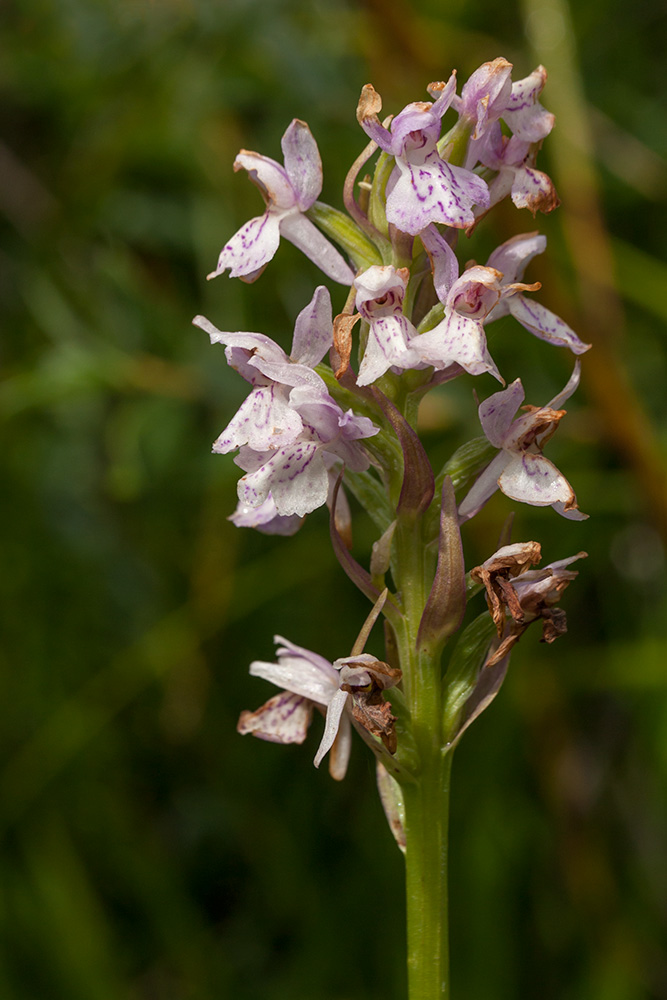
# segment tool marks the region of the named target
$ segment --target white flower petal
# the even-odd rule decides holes
[[[302,211],[309,209],[321,192],[323,180],[322,164],[317,144],[307,124],[299,119],[293,119],[282,137],[281,144],[284,157],[285,169],[299,206]]]
[[[309,655],[278,655],[278,662],[253,661],[250,666],[250,675],[262,678],[291,693],[305,697],[325,708],[339,689],[338,676],[331,664],[323,661],[325,669],[315,661],[313,663],[314,655],[304,650]]]
[[[517,379],[504,390],[493,394],[481,403],[478,410],[480,420],[485,434],[490,443],[499,448],[503,447],[515,415],[525,397],[521,379]]]
[[[264,215],[251,219],[233,236],[221,251],[216,269],[207,278],[214,278],[229,269],[231,277],[257,276],[276,253],[279,244],[280,214],[267,211]]]
[[[318,767],[326,754],[332,747],[338,733],[342,715],[348,698],[348,693],[339,689],[334,695],[328,705],[324,733],[314,761],[315,766]]]
[[[516,295],[508,299],[508,309],[517,321],[537,337],[554,345],[568,347],[574,354],[578,355],[588,351],[591,345],[582,342],[573,330],[560,318],[541,304],[522,295]]]
[[[504,469],[509,462],[511,457],[508,453],[501,451],[491,462],[476,480],[468,493],[459,506],[458,515],[460,523],[467,520],[477,514],[498,488],[498,479]]]
[[[352,741],[352,734],[351,725],[348,714],[344,712],[341,716],[338,732],[331,748],[329,759],[329,772],[332,778],[339,781],[343,779],[346,774],[350,756]]]
[[[254,388],[235,415],[213,445],[213,453],[223,454],[246,445],[256,451],[268,451],[283,447],[294,442],[303,429],[303,423],[298,413],[291,407],[283,389],[277,385]]]
[[[354,279],[354,273],[347,264],[341,254],[335,247],[310,220],[296,211],[287,215],[283,216],[280,229],[283,236],[291,242],[300,250],[330,278],[344,285],[351,285]]]
[[[396,162],[400,174],[387,198],[386,211],[387,220],[406,233],[417,235],[431,223],[441,223],[463,229],[474,222],[473,205],[488,207],[489,196],[487,184],[479,177],[471,172],[443,161],[435,150],[422,164],[413,164],[408,159],[398,158]]]
[[[498,483],[500,490],[512,499],[536,506],[546,506],[561,502],[567,505],[575,500],[574,492],[566,479],[552,463],[542,455],[523,452],[512,456],[499,478]]]
[[[333,344],[333,328],[331,298],[328,289],[324,286],[318,286],[310,302],[299,314],[295,323],[291,355],[294,362],[312,367],[318,364]]]
[[[259,469],[242,477],[238,484],[238,495],[240,500],[250,506],[260,506],[271,492],[279,515],[304,515],[325,504],[327,496],[327,474],[317,443],[307,442],[297,442],[291,447],[282,449]]]

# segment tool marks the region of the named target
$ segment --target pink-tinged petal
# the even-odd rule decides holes
[[[298,412],[316,439],[329,448],[331,442],[341,437],[349,441],[372,436],[378,433],[378,429],[369,418],[357,416],[350,410],[344,412],[338,404],[328,394],[315,391],[309,386],[299,386],[292,390],[290,397],[290,403]]]
[[[272,498],[269,494],[268,498],[260,507],[252,508],[238,502],[235,512],[227,518],[236,526],[252,528],[262,533],[268,535],[293,536],[301,527],[304,519],[295,515],[287,517],[278,515]]]
[[[269,361],[259,357],[255,357],[252,362],[253,366],[260,371],[271,381],[289,387],[308,386],[322,394],[327,395],[326,385],[320,376],[311,368],[306,365],[295,363],[291,361],[275,362]]]
[[[350,471],[359,472],[367,470],[370,464],[370,459],[364,448],[355,441],[346,441],[341,437],[336,440],[325,445],[326,453],[332,455],[341,460]]]
[[[253,367],[251,363],[254,353],[253,349],[234,346],[228,346],[225,351],[226,358],[230,367],[237,371],[247,381],[253,385],[267,385],[267,379]],[[192,320],[193,324],[204,330],[209,336],[212,344],[225,343],[229,335],[218,330],[209,320],[202,316],[197,316]],[[262,337],[263,335],[247,334],[248,337]]]
[[[263,216],[252,219],[237,232],[222,249],[216,269],[207,276],[210,279],[230,270],[230,277],[258,277],[261,271],[276,253],[279,243],[280,217],[275,213],[267,211]]]
[[[283,236],[291,242],[325,273],[331,279],[344,285],[351,285],[355,275],[339,252],[310,220],[297,211],[282,217],[280,229]]]
[[[521,281],[526,267],[535,256],[544,252],[546,248],[547,241],[545,236],[535,232],[527,234],[521,234],[513,237],[498,247],[490,256],[487,262],[487,266],[495,268],[503,273],[504,284]]]
[[[521,166],[516,169],[511,188],[511,198],[517,208],[528,208],[534,216],[539,211],[547,214],[559,206],[559,199],[552,181],[546,174],[531,167]]]
[[[502,382],[502,378],[488,351],[482,323],[469,317],[452,312],[436,327],[413,339],[411,346],[423,362],[433,366],[437,369],[443,369],[454,363],[459,364],[467,372],[474,375],[489,373]]]
[[[234,171],[244,169],[248,171],[250,180],[259,188],[269,208],[275,208],[280,212],[289,210],[296,206],[296,195],[291,185],[285,169],[272,159],[251,151],[241,150],[234,163]]]
[[[307,124],[299,119],[294,119],[288,127],[281,140],[286,173],[297,200],[298,207],[303,211],[309,209],[321,192],[323,179],[322,164],[317,144]]]
[[[517,379],[505,389],[490,396],[480,404],[478,411],[480,420],[485,434],[490,443],[498,448],[502,448],[505,442],[515,415],[526,396],[520,379]]]
[[[268,451],[283,447],[294,442],[303,429],[303,423],[299,415],[291,408],[283,390],[277,384],[254,389],[213,445],[212,451],[217,454],[224,454],[247,445],[255,451]]]
[[[547,405],[548,408],[556,410],[560,409],[563,403],[567,401],[573,394],[579,386],[581,371],[581,362],[577,360],[574,367],[573,372],[564,389],[551,400]]]
[[[261,333],[237,331],[231,332],[216,331],[210,333],[211,344],[220,343],[226,344],[228,348],[240,348],[248,352],[250,364],[257,357],[274,361],[284,361],[288,360],[286,353],[277,343],[267,336]]]
[[[348,409],[339,416],[339,427],[341,436],[350,441],[368,438],[376,435],[379,431],[370,418],[356,415],[352,409]]]
[[[420,238],[428,254],[432,266],[435,291],[440,301],[444,303],[452,287],[459,275],[459,263],[454,251],[434,225],[430,225],[420,233]]]
[[[305,740],[312,716],[312,702],[297,695],[281,692],[264,704],[261,708],[254,712],[242,711],[236,730],[243,735],[250,734],[267,741],[284,744],[301,743]]]
[[[577,508],[569,508],[561,502],[557,502],[552,505],[553,509],[558,513],[568,519],[575,520],[584,520],[589,518],[589,515],[584,513]]]
[[[294,388],[290,394],[290,404],[300,415],[316,439],[321,443],[329,442],[339,434],[339,422],[343,412],[340,407],[327,392],[319,392],[310,386],[302,385]]]
[[[313,662],[314,657],[309,651],[307,656],[297,653],[291,654],[284,650],[277,662],[253,661],[250,666],[250,674],[268,681],[278,687],[297,695],[307,698],[320,705],[327,706],[332,698],[339,689],[339,679],[332,665],[321,658],[323,663]]]
[[[507,452],[501,451],[478,477],[458,508],[458,515],[460,524],[476,515],[498,488],[498,480],[504,469],[512,458]]]
[[[371,384],[393,366],[406,369],[420,364],[420,357],[408,347],[408,340],[411,334],[416,334],[414,328],[405,316],[386,316],[375,319],[370,326],[366,347],[357,379],[358,385],[363,386]]]
[[[397,270],[391,265],[372,265],[354,279],[353,285],[357,291],[355,302],[357,308],[365,319],[371,320],[377,315],[383,315],[400,313],[407,285],[407,271],[403,269]]]
[[[332,778],[339,781],[345,777],[350,757],[352,741],[351,725],[347,713],[343,713],[340,719],[338,732],[331,748],[329,759],[329,772]]]
[[[547,73],[543,66],[538,66],[529,76],[513,84],[509,103],[502,116],[517,137],[526,142],[533,143],[544,139],[552,130],[555,120],[555,116],[543,108],[538,102],[538,98],[546,83]]]
[[[291,355],[293,361],[303,365],[313,367],[320,362],[333,343],[333,328],[331,298],[328,289],[323,286],[318,286],[310,302],[299,314],[295,324]]]
[[[508,309],[517,321],[537,337],[554,345],[568,347],[576,356],[590,349],[591,345],[582,342],[570,327],[560,318],[539,303],[522,295],[516,295],[508,300]]]
[[[416,162],[421,162],[428,153],[434,150],[441,128],[440,116],[433,113],[433,105],[429,102],[414,102],[403,109],[392,121],[390,126],[393,139],[394,149],[398,149],[398,155],[414,157]]]
[[[430,110],[432,115],[441,118],[452,104],[456,95],[457,75],[453,70],[447,83],[440,81],[430,83],[427,89],[430,96],[434,98],[434,102]]]
[[[327,474],[318,446],[315,442],[303,441],[281,450],[257,470],[242,477],[238,484],[238,495],[241,502],[250,506],[258,506],[265,501],[270,491],[279,514],[304,516],[327,502]]]
[[[397,166],[400,174],[387,198],[386,211],[387,220],[402,231],[416,236],[431,223],[440,223],[463,229],[474,222],[473,204],[488,207],[488,187],[480,177],[462,168],[445,163],[434,150],[423,163],[413,165],[409,160],[397,159]]]
[[[472,74],[462,89],[458,111],[477,122],[472,138],[477,140],[485,131],[490,123],[497,120],[502,114],[506,107],[512,92],[511,72],[513,65],[501,56],[490,62],[486,62]]]
[[[245,446],[240,449],[238,454],[234,459],[234,463],[245,472],[254,472],[258,470],[276,454],[272,451],[262,452],[257,452]]]
[[[547,506],[560,502],[569,507],[575,501],[575,495],[569,483],[554,465],[542,455],[525,452],[520,454],[514,454],[500,476],[498,482],[500,490],[512,499],[536,506]]]
[[[453,285],[450,290],[445,303],[448,308],[477,321],[483,320],[499,300],[501,295],[500,272],[491,268],[477,265],[467,269]]]
[[[337,689],[338,685],[337,674],[331,662],[319,654],[298,645],[280,635],[276,634],[273,638],[276,645],[276,652],[279,659],[288,656],[294,656],[303,658],[312,664],[323,674],[331,679],[333,684]]]
[[[511,167],[501,168],[496,176],[489,184],[489,207],[493,207],[505,198],[511,192],[515,174],[515,168]],[[476,218],[483,215],[486,209],[475,211]]]
[[[338,733],[342,715],[349,697],[347,692],[339,690],[334,695],[328,705],[323,737],[314,760],[315,767],[318,767],[326,754],[332,747]]]
[[[253,353],[260,349],[263,353],[270,351],[278,352],[283,357],[287,357],[280,347],[268,337],[260,333],[248,332],[227,332],[221,331],[210,322],[206,317],[196,316],[192,322],[208,334],[212,345],[219,343],[233,347],[237,347]]]

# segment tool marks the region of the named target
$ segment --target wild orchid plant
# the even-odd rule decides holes
[[[193,321],[225,348],[227,361],[252,387],[246,400],[212,447],[217,454],[237,450],[239,505],[230,520],[269,534],[292,535],[315,508],[329,505],[332,547],[346,574],[374,605],[350,653],[331,661],[278,636],[276,662],[254,661],[249,671],[281,689],[257,711],[241,713],[238,730],[277,743],[302,743],[316,707],[326,718],[315,766],[328,754],[330,774],[338,780],[345,776],[354,728],[376,756],[380,796],[394,836],[406,859],[410,1000],[449,997],[446,870],[448,798],[452,752],[463,732],[494,698],[506,675],[510,650],[531,622],[542,620],[542,639],[549,643],[565,631],[565,614],[557,605],[562,591],[577,574],[569,567],[583,552],[534,569],[542,557],[538,541],[511,542],[505,528],[498,551],[466,573],[459,525],[475,516],[498,488],[515,501],[552,508],[563,517],[582,520],[571,485],[541,450],[566,412],[561,407],[579,385],[580,361],[562,392],[544,406],[526,406],[520,378],[489,396],[478,406],[483,435],[462,445],[436,475],[416,430],[418,405],[427,392],[464,374],[489,374],[506,385],[486,345],[485,326],[508,313],[537,338],[578,355],[589,349],[565,323],[531,296],[541,285],[522,283],[529,260],[546,249],[546,238],[533,232],[507,239],[484,264],[467,264],[462,272],[454,249],[461,229],[469,235],[491,208],[508,195],[516,207],[549,212],[559,204],[551,179],[535,167],[537,153],[555,120],[538,102],[547,77],[543,67],[513,84],[511,64],[499,57],[475,71],[457,96],[456,75],[426,88],[433,101],[412,102],[395,117],[380,121],[381,98],[370,84],[363,88],[356,119],[370,140],[348,174],[343,193],[347,214],[317,200],[322,188],[322,166],[316,142],[305,122],[294,119],[282,137],[284,166],[258,153],[241,150],[233,167],[247,171],[267,202],[264,213],[245,224],[224,247],[212,277],[225,273],[255,282],[277,251],[281,236],[291,241],[332,280],[350,289],[342,312],[333,318],[330,291],[321,284],[296,319],[290,354],[262,332],[222,332],[201,315]],[[378,536],[367,568],[351,555],[350,514],[345,487],[373,519]],[[363,651],[368,635],[379,615],[384,616],[386,663]],[[468,600],[484,588],[488,607],[461,629]],[[358,365],[352,365],[353,330],[358,323]],[[442,137],[442,120],[449,110],[458,116]],[[453,646],[443,671],[440,657],[450,640]],[[372,173],[357,177],[379,151]]]

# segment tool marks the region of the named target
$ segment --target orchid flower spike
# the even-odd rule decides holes
[[[259,189],[268,205],[264,214],[249,221],[231,238],[221,251],[216,269],[207,278],[214,278],[229,269],[231,277],[238,277],[247,282],[255,281],[276,253],[281,235],[294,244],[330,278],[345,285],[352,284],[353,273],[339,252],[304,214],[315,202],[322,189],[322,163],[317,145],[306,122],[294,119],[285,131],[281,143],[284,156],[284,168],[272,159],[252,151],[241,150],[234,163],[234,170],[247,169],[251,180]]]
[[[487,398],[479,407],[479,416],[485,433],[491,444],[501,450],[477,479],[459,507],[459,521],[463,522],[476,514],[498,488],[511,499],[537,506],[551,506],[560,514],[570,519],[581,520],[588,516],[578,510],[575,494],[567,480],[551,462],[542,455],[542,446],[553,433],[566,411],[557,408],[578,388],[581,364],[577,360],[573,374],[564,389],[544,407],[523,407],[528,412],[512,420],[524,398],[524,390],[519,378],[506,389]]]

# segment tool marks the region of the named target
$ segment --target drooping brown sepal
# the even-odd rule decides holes
[[[341,313],[334,318],[333,325],[333,347],[330,353],[331,362],[336,379],[340,380],[349,369],[352,345],[352,329],[360,318],[359,314],[353,314]]]
[[[397,717],[392,714],[391,705],[383,696],[383,690],[400,682],[402,675],[401,671],[381,661],[376,661],[368,670],[371,680],[370,684],[362,688],[353,684],[342,683],[340,688],[351,695],[351,712],[354,719],[360,726],[373,736],[379,738],[392,756],[397,750],[397,739],[395,727]]]

